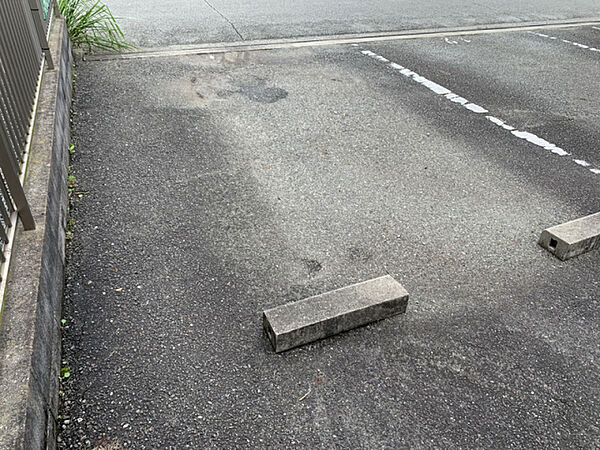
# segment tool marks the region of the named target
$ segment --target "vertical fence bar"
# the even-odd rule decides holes
[[[44,24],[45,21],[40,0],[29,0],[29,6],[32,14],[33,20],[42,51],[44,52],[49,70],[53,70],[54,66],[49,46],[46,35],[46,30]]]
[[[0,150],[2,154],[6,155],[9,162],[11,168],[13,172],[18,173],[19,169],[17,162],[15,161],[14,152],[10,148],[10,142],[7,134],[4,127],[0,127]]]
[[[23,64],[19,64],[16,53],[19,49],[13,26],[14,24],[14,18],[10,15],[1,10],[1,8],[6,9],[6,5],[0,5],[0,38],[2,38],[0,48],[0,58],[4,61],[3,68],[6,72],[4,80],[6,82],[8,89],[16,99],[16,107],[14,112],[19,116],[14,125],[18,128],[15,133],[19,139],[21,136],[19,123],[23,123],[27,114],[27,100],[28,96],[20,84],[30,81],[26,73],[19,79],[19,67]]]
[[[18,122],[17,105],[14,98],[9,91],[9,87],[6,86],[5,79],[7,78],[7,74],[4,70],[4,65],[2,56],[0,53],[0,98],[4,100],[0,102],[0,133],[5,136],[5,146],[15,160],[16,163],[17,150],[19,147],[19,141],[20,137],[18,131],[13,128],[10,124]],[[26,140],[25,136],[23,136],[22,140]]]
[[[41,48],[36,53],[35,43],[26,31],[30,26],[27,22],[27,18],[24,14],[22,2],[15,4],[15,0],[8,0],[15,7],[11,7],[8,1],[4,8],[9,7],[7,11],[3,11],[5,19],[4,36],[6,44],[5,52],[6,66],[9,73],[8,81],[11,86],[11,90],[18,96],[18,109],[20,120],[12,125],[17,128],[17,133],[23,146],[26,139],[32,108],[32,101],[37,81],[37,74],[41,60]],[[16,154],[20,159],[20,153]]]
[[[16,211],[26,230],[32,229],[36,226],[22,186],[20,174],[23,170],[24,153],[28,145],[34,119],[33,115],[40,81],[44,51],[50,68],[52,64],[46,35],[51,12],[42,10],[40,0],[0,0],[0,192],[0,243],[8,244],[8,235],[7,231],[14,219]]]
[[[3,173],[11,196],[15,204],[25,230],[35,229],[35,223],[22,186],[17,173],[15,173],[8,158],[7,152],[3,151],[0,151],[0,169]]]

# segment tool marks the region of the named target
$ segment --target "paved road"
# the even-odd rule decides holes
[[[69,252],[64,357],[73,374],[63,386],[61,446],[119,445],[136,448],[265,447],[349,448],[448,447],[598,447],[600,443],[599,321],[600,317],[600,251],[562,263],[535,245],[541,229],[600,210],[600,130],[598,126],[600,51],[600,28],[588,27],[446,37],[295,49],[81,63],[78,68],[75,126],[76,154],[73,163],[83,196],[72,204],[76,230]],[[262,309],[388,273],[394,276],[412,294],[407,314],[279,355],[272,353],[260,327]]]
[[[531,3],[518,0],[478,1],[466,0],[417,2],[405,0],[374,0],[369,2],[361,0],[328,1],[316,0],[295,1],[267,0],[247,1],[231,0],[175,0],[167,2],[156,0],[105,0],[115,14],[123,17],[122,26],[131,41],[140,47],[152,47],[169,45],[303,36],[341,34],[357,32],[393,31],[419,28],[468,26],[504,22],[563,20],[588,17],[600,17],[600,6],[596,0],[537,0]]]

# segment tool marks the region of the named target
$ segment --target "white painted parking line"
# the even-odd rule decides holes
[[[410,78],[414,81],[426,87],[430,90],[439,95],[443,95],[452,102],[457,103],[474,112],[479,114],[488,112],[485,108],[470,102],[466,99],[454,93],[448,89],[396,63],[391,62],[387,59],[368,50],[362,50],[361,53],[374,59],[381,62],[389,62],[389,67],[398,71],[403,75]]]
[[[514,130],[510,132],[515,136],[550,151],[555,154],[559,156],[566,156],[570,154],[554,144],[553,144],[539,137],[532,133],[525,131]]]
[[[600,49],[596,48],[583,44],[575,42],[565,39],[560,39],[562,42],[584,49],[595,52],[600,52]],[[532,31],[527,31],[527,33],[537,36],[550,39],[553,40],[560,40],[556,37],[547,35],[543,33]],[[596,27],[591,27],[594,28]]]
[[[415,82],[420,84],[436,94],[441,95],[451,102],[459,104],[470,111],[479,114],[488,113],[489,111],[483,107],[469,101],[465,98],[453,92],[449,89],[430,80],[395,62],[391,62],[386,58],[367,49],[360,52],[364,55],[368,56],[378,61],[386,63],[387,66]],[[551,153],[562,157],[571,155],[572,154],[556,145],[530,132],[518,130],[501,119],[491,115],[485,117],[491,122],[509,132],[514,136],[551,152]],[[600,169],[592,168],[592,164],[582,159],[572,158],[574,163],[589,170],[596,175],[600,175]]]

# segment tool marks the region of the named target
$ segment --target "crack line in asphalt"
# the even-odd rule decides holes
[[[488,113],[488,110],[476,104],[470,102],[466,99],[454,93],[449,89],[434,82],[394,62],[389,61],[388,59],[369,50],[360,50],[361,53],[387,65],[391,68],[414,81],[426,87],[436,94],[441,95],[451,102],[460,104],[465,108],[475,113],[480,114]],[[559,156],[571,156],[571,154],[552,143],[530,132],[518,130],[504,121],[491,115],[485,115],[486,119],[498,126],[508,131],[516,137],[524,140],[553,153]],[[591,167],[593,165],[583,159],[572,158],[572,161],[576,164],[587,169],[596,175],[600,175],[600,169]],[[359,44],[351,44],[356,48]]]
[[[243,36],[241,34],[233,23],[223,14],[207,0],[204,0],[205,3],[225,20],[233,29],[240,39],[244,40]]]

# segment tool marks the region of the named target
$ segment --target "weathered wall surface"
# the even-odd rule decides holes
[[[50,36],[50,44],[56,69],[44,73],[31,149],[31,154],[24,188],[36,222],[36,230],[23,232],[20,223],[15,239],[0,331],[0,442],[0,448],[27,449],[54,448],[56,440],[56,420],[58,397],[58,380],[60,368],[60,324],[64,279],[66,218],[67,214],[67,189],[66,184],[70,135],[70,111],[72,88],[72,57],[70,41],[62,19],[55,17]]]

